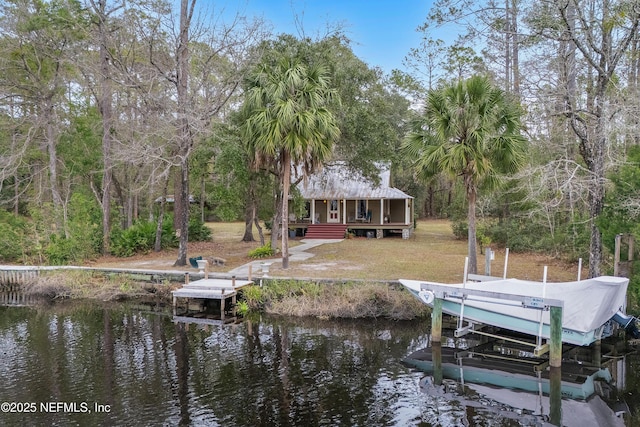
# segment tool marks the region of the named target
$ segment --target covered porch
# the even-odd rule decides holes
[[[404,238],[408,238],[412,234],[414,213],[413,199],[410,197],[398,199],[313,199],[305,201],[305,213],[300,219],[293,213],[289,215],[289,229],[296,229],[296,236],[304,236],[310,224],[341,224],[347,226],[348,231],[358,236],[372,237],[369,232],[373,232],[376,238],[380,238],[392,235],[400,235]]]

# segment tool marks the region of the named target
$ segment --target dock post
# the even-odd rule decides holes
[[[614,271],[613,275],[617,277],[619,276],[620,272],[620,248],[621,246],[622,234],[617,234],[615,237],[615,241],[614,262]]]
[[[432,329],[431,327],[432,342],[441,343],[442,325],[442,299],[437,297],[433,301],[432,318]]]
[[[232,308],[232,316],[235,317],[236,315],[237,297],[235,292],[231,298]]]
[[[488,248],[485,248],[485,275],[490,276],[491,276],[491,262],[494,257],[492,249],[490,247],[486,247]]]
[[[235,290],[236,282],[236,277],[234,274],[232,277],[232,286]]]
[[[189,272],[185,272],[185,286],[189,284]]]
[[[209,263],[207,260],[205,263],[204,274],[204,278],[207,279],[209,278]]]
[[[252,281],[252,264],[249,264],[248,269],[248,281]]]
[[[438,386],[442,385],[443,378],[442,361],[442,348],[440,342],[433,342],[432,345],[432,352],[433,372],[434,384]]]
[[[562,307],[551,306],[550,310],[550,366],[553,367],[560,368],[562,359]]]
[[[562,392],[561,369],[558,367],[550,367],[549,380],[550,378],[550,389],[549,398],[550,406],[549,410],[550,424],[557,426],[562,426]]]

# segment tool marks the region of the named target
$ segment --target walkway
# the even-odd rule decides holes
[[[289,248],[289,261],[291,262],[307,260],[315,255],[306,251],[320,245],[324,244],[341,242],[344,239],[315,239],[311,240],[301,240],[302,245],[295,246]],[[226,274],[234,275],[240,277],[248,277],[249,267],[251,264],[253,274],[261,272],[261,264],[265,262],[270,263],[274,263],[281,262],[281,256],[276,258],[272,258],[256,260],[231,270]]]
[[[164,269],[140,268],[140,266],[122,267],[94,267],[72,266],[34,266],[0,265],[0,285],[7,284],[20,284],[32,281],[39,271],[56,270],[75,270],[98,271],[108,273],[129,274],[136,280],[160,283],[166,280],[173,282],[184,282],[185,273],[189,273],[193,279],[204,278],[204,274],[189,267],[181,269]],[[230,279],[234,276],[238,278],[248,278],[249,266],[252,265],[252,272],[254,276],[262,274],[261,263],[281,263],[281,257],[256,260],[226,272],[209,272],[209,279]],[[323,244],[339,242],[343,239],[316,239],[312,240],[302,240],[300,245],[289,248],[289,260],[293,262],[306,260],[314,256],[308,250]]]

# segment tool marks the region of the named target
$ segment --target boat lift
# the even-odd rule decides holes
[[[471,322],[466,326],[462,326],[464,322],[464,304],[466,300],[472,300],[476,298],[496,300],[496,304],[501,300],[521,303],[523,307],[534,310],[550,311],[550,338],[547,344],[543,345],[540,338],[535,346],[534,353],[537,357],[549,351],[550,366],[555,367],[561,366],[562,352],[562,312],[564,305],[563,300],[527,296],[488,291],[465,289],[458,291],[452,291],[450,287],[424,284],[419,296],[426,302],[430,300],[433,304],[432,319],[432,341],[441,343],[442,335],[442,301],[446,298],[453,298],[460,299],[461,310],[458,322],[458,327],[454,333],[457,338],[471,332],[503,339],[522,344],[530,345],[530,343],[486,333],[475,328],[475,324]]]

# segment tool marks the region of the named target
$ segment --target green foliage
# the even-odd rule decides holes
[[[565,222],[554,229],[553,233],[549,232],[548,228],[527,218],[512,217],[501,221],[489,220],[483,220],[478,227],[479,233],[490,238],[494,242],[515,252],[535,252],[556,255],[561,255],[569,260],[589,257],[584,248],[588,248],[589,236],[589,230],[585,222]]]
[[[44,249],[45,257],[50,264],[57,265],[65,265],[96,257],[100,252],[102,240],[101,211],[95,200],[91,197],[77,191],[71,198],[68,209],[69,213],[66,225],[66,237],[59,234],[52,234]]]
[[[632,269],[634,272],[630,278],[630,282],[628,287],[627,296],[627,312],[635,316],[640,316],[640,261],[634,261]]]
[[[467,221],[458,219],[459,220],[456,220],[452,221],[452,230],[455,237],[460,240],[464,240],[468,238],[468,225]]]
[[[273,256],[275,253],[274,249],[272,248],[270,243],[268,243],[264,245],[249,251],[248,255],[250,258],[257,259],[269,257]]]
[[[319,283],[313,282],[306,282],[295,280],[271,280],[263,288],[263,297],[265,301],[270,301],[279,300],[290,297],[311,296],[318,297],[321,293],[322,289]]]
[[[250,308],[249,304],[245,301],[238,301],[236,304],[236,313],[241,316],[244,316],[249,312]]]
[[[212,233],[210,228],[206,226],[204,222],[202,222],[200,218],[192,215],[189,219],[188,231],[188,235],[189,241],[196,242],[208,241],[211,240]]]
[[[131,227],[125,230],[113,230],[111,236],[111,250],[114,255],[121,257],[126,257],[131,256],[137,253],[146,253],[153,250],[155,243],[156,223],[149,221],[138,221]],[[176,238],[172,219],[169,217],[163,220],[161,245],[162,249],[178,246],[178,239]]]
[[[45,252],[48,262],[53,265],[65,265],[71,263],[80,256],[76,251],[74,243],[71,239],[67,239],[54,234],[51,236],[50,241],[45,250]]]
[[[605,246],[613,253],[615,248],[615,235],[620,234],[631,234],[635,236],[637,242],[640,238],[640,225],[638,221],[638,215],[634,206],[637,202],[637,196],[640,192],[640,147],[634,146],[628,149],[627,163],[622,166],[609,177],[614,186],[607,194],[603,211],[597,221],[598,226],[602,233],[602,239]]]
[[[631,146],[628,151],[626,163],[609,176],[613,187],[607,194],[603,211],[597,220],[597,224],[602,234],[602,240],[604,245],[612,254],[615,250],[615,242],[617,234],[627,234],[633,236],[636,242],[640,241],[640,225],[636,208],[638,196],[640,192],[640,146]],[[629,306],[634,313],[640,313],[640,262],[634,262],[633,275],[630,279],[629,290]],[[626,260],[628,251],[622,250],[620,254],[622,260]]]
[[[0,260],[4,262],[15,262],[20,260],[24,260],[25,255],[22,251],[30,246],[26,243],[30,242],[28,226],[27,222],[21,217],[15,215],[4,210],[0,210]]]
[[[263,288],[259,286],[253,285],[242,289],[242,296],[243,300],[247,303],[250,308],[255,310],[263,308],[264,302],[264,297]]]

